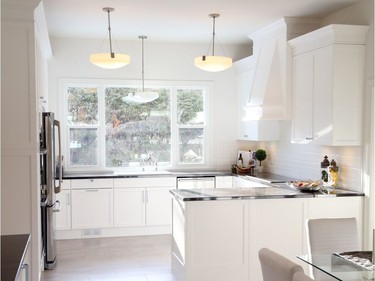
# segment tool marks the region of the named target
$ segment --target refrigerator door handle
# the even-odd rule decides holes
[[[55,193],[59,193],[61,191],[62,175],[62,163],[61,144],[61,136],[60,127],[60,123],[58,120],[54,120],[54,121],[53,125],[57,127],[58,131],[58,160],[59,174],[58,185],[56,185],[56,180],[55,182],[54,191]]]
[[[57,200],[56,201],[53,205],[52,207],[54,207],[52,210],[52,212],[59,212],[61,211],[61,207],[62,207],[60,202],[61,201]],[[57,204],[57,208],[56,206]]]

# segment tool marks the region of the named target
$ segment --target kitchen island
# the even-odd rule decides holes
[[[213,280],[262,281],[260,264],[258,260],[258,252],[260,248],[267,247],[281,254],[298,263],[296,256],[307,253],[305,222],[308,218],[329,217],[356,217],[362,233],[362,222],[363,194],[342,190],[337,190],[328,194],[305,193],[289,188],[285,185],[265,185],[259,183],[259,187],[245,188],[177,190],[171,190],[173,211],[172,232],[172,270],[179,280],[190,281],[203,280],[208,281]]]

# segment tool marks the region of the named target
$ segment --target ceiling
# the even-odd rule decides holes
[[[62,0],[43,0],[50,37],[94,38],[103,40],[107,35],[107,14],[103,11],[103,7],[112,7],[116,9],[111,15],[111,26],[114,40],[138,40],[138,35],[147,35],[149,39],[154,41],[175,42],[209,43],[212,33],[212,20],[207,14],[214,13],[219,13],[220,17],[216,19],[216,37],[221,44],[245,44],[250,42],[248,35],[262,27],[275,21],[285,16],[290,17],[323,17],[355,3],[361,0]]]

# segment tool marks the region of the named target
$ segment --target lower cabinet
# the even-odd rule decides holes
[[[113,227],[113,213],[112,209],[113,203],[113,189],[108,188],[106,189],[80,189],[72,190],[72,229],[106,228]]]
[[[172,187],[157,187],[153,188],[146,188],[146,223],[148,226],[171,225],[172,219],[172,202],[171,195],[169,191]]]
[[[291,198],[247,200],[181,201],[177,198],[173,198],[172,253],[172,270],[179,279],[184,281],[207,280],[225,281],[229,280],[244,281],[259,281],[263,280],[258,254],[259,250],[264,247],[275,251],[304,267],[306,273],[309,268],[295,257],[307,254],[307,241],[306,220],[314,218],[332,218],[355,217],[358,223],[359,237],[363,236],[363,197],[335,197]]]
[[[132,187],[130,188],[114,188],[114,226],[117,227],[142,226],[152,226],[171,225],[171,197],[169,193],[170,187],[163,187],[141,188]]]
[[[294,262],[298,263],[296,255],[304,253],[304,238],[306,234],[304,224],[308,201],[307,199],[289,198],[291,199],[285,198],[281,199],[251,200],[249,210],[250,215],[249,230],[249,260],[250,280],[262,280],[262,274],[258,254],[259,250],[264,247],[268,248],[281,254]]]
[[[59,201],[61,206],[60,210],[56,215],[56,230],[67,230],[71,229],[71,193],[70,189],[68,190],[61,190],[61,192],[57,194],[56,195],[56,200],[58,200]]]

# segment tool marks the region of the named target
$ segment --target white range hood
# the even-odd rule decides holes
[[[312,18],[284,18],[274,23],[265,27],[249,36],[253,41],[253,56],[254,69],[253,74],[249,82],[251,84],[248,102],[245,106],[246,115],[243,118],[244,121],[249,120],[285,120],[290,119],[291,113],[292,79],[291,75],[292,71],[292,56],[290,47],[288,45],[288,40],[311,31],[320,27],[319,20]]]

